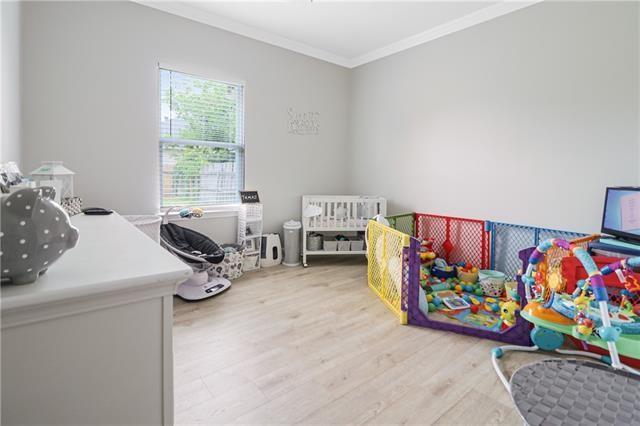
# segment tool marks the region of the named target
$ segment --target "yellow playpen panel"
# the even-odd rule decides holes
[[[368,223],[367,234],[368,274],[368,285],[380,298],[392,312],[398,316],[402,324],[407,324],[407,313],[403,306],[403,249],[410,245],[410,236],[373,220]]]

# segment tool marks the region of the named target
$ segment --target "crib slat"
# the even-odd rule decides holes
[[[354,201],[350,204],[352,204],[352,213],[351,217],[354,224],[354,227],[358,220],[357,218],[358,214],[357,206],[357,202]]]

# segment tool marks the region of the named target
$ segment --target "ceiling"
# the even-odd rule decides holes
[[[530,5],[541,0],[525,1],[429,1],[417,2],[391,1],[383,2],[349,1],[306,1],[298,0],[281,2],[215,1],[156,1],[134,0],[139,3],[174,14],[346,67],[352,68],[469,27]]]

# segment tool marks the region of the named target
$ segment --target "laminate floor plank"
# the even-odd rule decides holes
[[[490,351],[497,343],[435,330],[400,325],[397,319],[366,285],[366,261],[360,257],[311,258],[309,269],[278,266],[244,274],[227,292],[206,301],[190,303],[174,299],[175,424],[522,424],[509,396],[495,374],[490,361]],[[508,372],[541,356],[533,354],[510,354],[505,366]]]

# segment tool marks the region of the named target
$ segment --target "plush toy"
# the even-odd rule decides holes
[[[422,264],[431,265],[437,256],[433,249],[433,239],[426,239],[421,242],[419,257],[420,255],[420,260]]]
[[[191,209],[191,213],[193,217],[199,218],[203,216],[204,215],[204,211],[203,209],[198,207],[195,207]]]
[[[516,320],[516,312],[519,311],[519,307],[518,303],[512,300],[507,301],[499,303],[500,313],[500,317],[502,321],[503,328],[508,328],[514,325]]]

